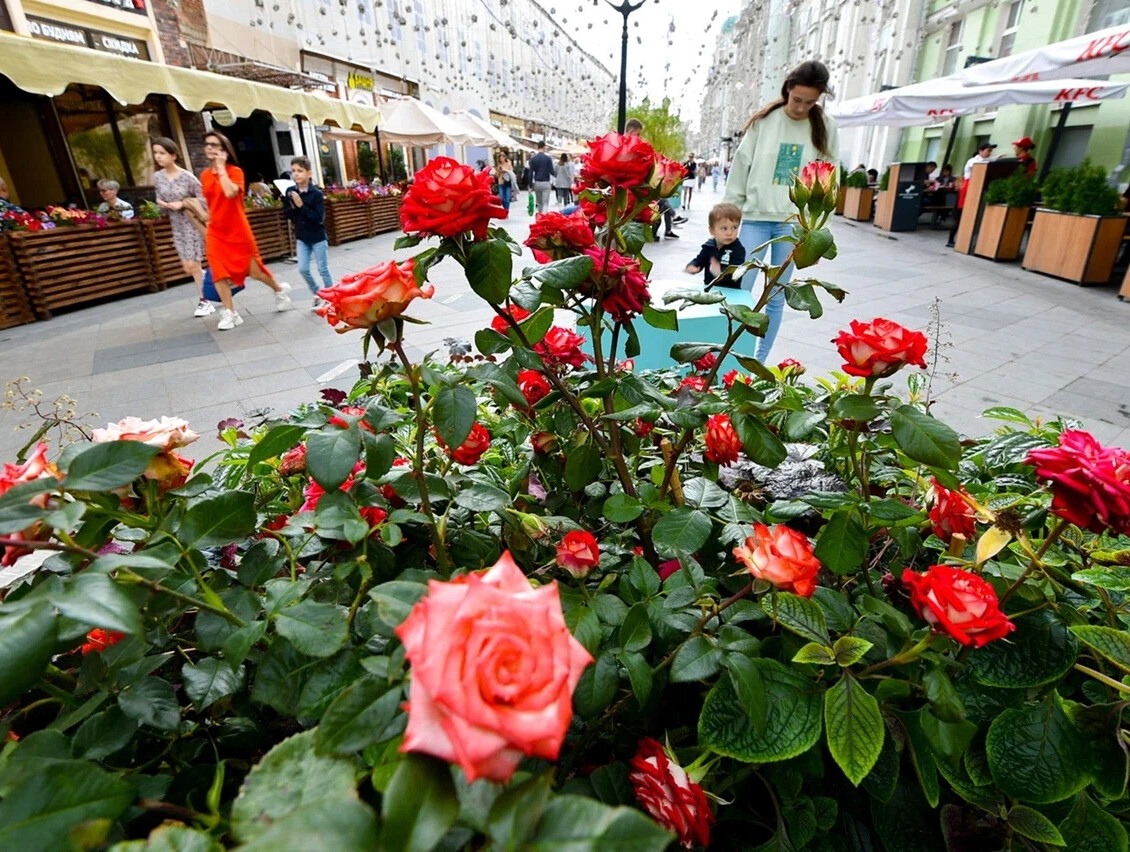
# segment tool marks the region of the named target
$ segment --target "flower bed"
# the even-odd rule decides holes
[[[144,290],[157,293],[162,287],[154,273],[142,223],[138,221],[123,221],[99,227],[76,226],[34,231],[13,231],[8,236],[13,254],[26,291],[39,319],[48,319],[53,311],[116,295]]]
[[[767,329],[763,308],[779,286],[792,307],[819,318],[821,297],[847,294],[806,271],[836,251],[826,226],[836,202],[833,169],[809,165],[796,180],[791,282],[772,272],[752,307],[694,288],[652,305],[645,275],[652,203],[678,186],[678,169],[639,138],[610,134],[592,143],[581,172],[583,208],[607,224],[583,233],[571,217],[544,213],[527,242],[543,259],[518,280],[488,175],[437,157],[403,199],[401,249],[440,238],[407,261],[381,263],[323,291],[322,317],[339,330],[359,329],[367,362],[356,384],[258,429],[222,422],[225,448],[207,473],[179,454],[197,438],[183,421],[126,419],[49,463],[44,445],[0,473],[0,544],[9,563],[25,549],[48,547],[53,556],[0,604],[0,733],[11,737],[0,772],[0,834],[11,848],[66,848],[73,838],[149,840],[152,847],[661,849],[690,848],[875,849],[1125,848],[1126,757],[1122,720],[1129,667],[1130,455],[1060,421],[1034,422],[1011,408],[988,411],[1003,427],[985,439],[963,441],[924,405],[927,338],[884,318],[853,322],[834,339],[843,371],[809,382],[795,360],[769,367],[744,354]],[[434,296],[427,276],[436,262],[457,263],[496,318],[476,335],[477,354],[416,363],[407,355],[412,301]],[[638,322],[669,329],[681,302],[713,304],[730,322],[724,340],[674,343],[669,370],[634,373]],[[612,326],[609,346],[553,324],[560,308],[576,313],[580,332]],[[731,353],[743,368],[721,374]]]

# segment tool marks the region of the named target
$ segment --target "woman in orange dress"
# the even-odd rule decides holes
[[[243,319],[234,309],[231,292],[232,285],[242,285],[248,276],[264,283],[274,291],[277,311],[285,311],[293,307],[287,292],[291,289],[289,284],[277,282],[263,264],[244,206],[244,174],[238,163],[234,147],[228,138],[219,132],[211,131],[204,136],[205,153],[211,167],[201,175],[202,190],[208,203],[210,217],[205,240],[205,251],[215,287],[223,305],[218,330],[227,330],[243,323]]]

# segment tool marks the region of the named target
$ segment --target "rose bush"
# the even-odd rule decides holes
[[[1123,715],[1130,673],[1130,537],[1126,536],[1125,451],[1102,446],[1079,425],[994,407],[995,433],[965,439],[931,415],[925,335],[889,320],[857,321],[837,337],[846,372],[811,378],[794,364],[765,365],[750,356],[773,294],[814,317],[843,290],[804,271],[835,253],[821,168],[809,170],[788,242],[799,273],[787,283],[755,261],[740,270],[756,286],[751,306],[695,285],[667,292],[661,304],[646,285],[650,212],[665,189],[646,143],[609,135],[593,143],[581,199],[593,239],[555,242],[548,263],[515,266],[520,249],[492,219],[479,177],[441,165],[405,193],[405,249],[444,233],[410,260],[413,285],[423,290],[436,263],[457,264],[489,311],[469,350],[421,362],[407,355],[415,323],[376,288],[340,300],[364,346],[376,344],[354,383],[258,426],[221,422],[222,451],[194,461],[184,483],[163,485],[145,475],[167,443],[133,439],[136,429],[11,460],[0,481],[0,547],[42,552],[17,558],[0,612],[0,849],[510,849],[659,850],[675,844],[723,849],[1126,849],[1129,806]],[[635,372],[644,324],[678,332],[681,306],[717,309],[727,330],[717,341],[678,340],[665,371]],[[628,309],[616,299],[628,269],[635,299]]]

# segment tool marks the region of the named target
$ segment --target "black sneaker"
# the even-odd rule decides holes
[[[673,231],[667,231],[664,236],[665,239],[677,239],[680,237]]]

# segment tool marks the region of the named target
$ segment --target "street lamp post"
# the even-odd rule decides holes
[[[626,120],[626,83],[628,40],[629,36],[628,21],[630,14],[642,6],[646,0],[639,0],[633,3],[628,0],[623,0],[618,5],[610,0],[605,0],[611,7],[622,15],[623,19],[621,60],[617,131],[623,134]],[[594,5],[598,5],[598,0],[594,0]]]

